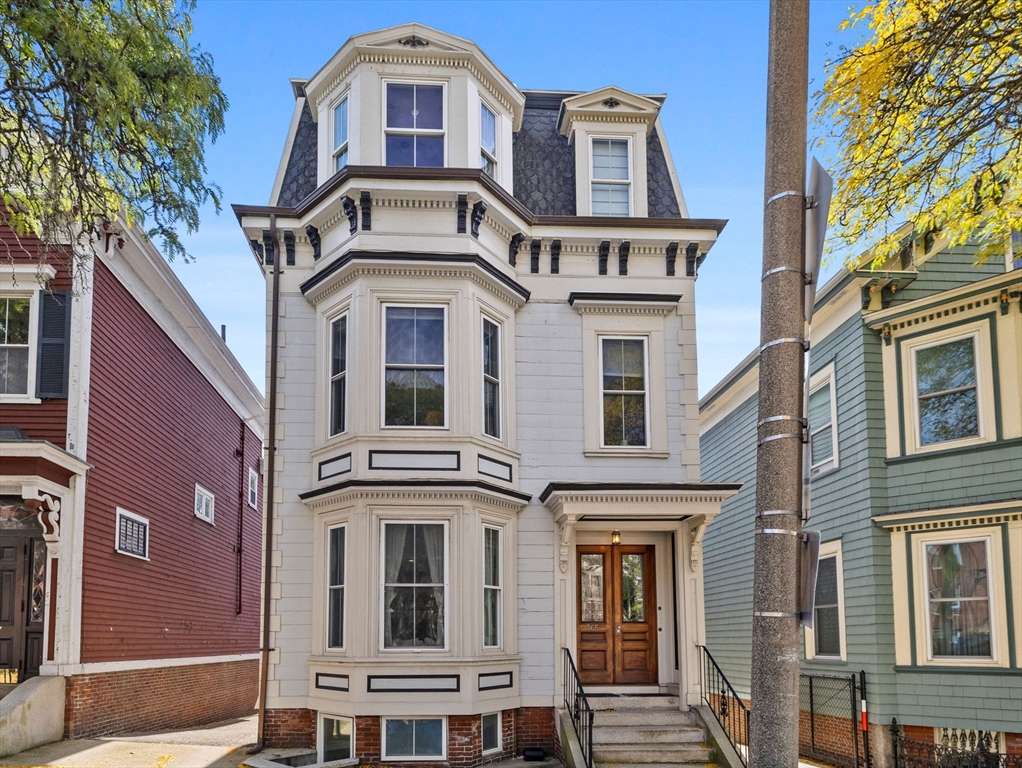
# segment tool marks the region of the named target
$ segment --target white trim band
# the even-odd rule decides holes
[[[72,675],[91,674],[198,665],[203,664],[226,663],[256,660],[260,657],[258,653],[211,656],[173,658],[167,659],[152,659],[74,664],[44,664],[41,668],[41,674],[68,676]]]

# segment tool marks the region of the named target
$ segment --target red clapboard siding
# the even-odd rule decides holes
[[[242,437],[241,420],[175,344],[166,335],[103,263],[96,263],[88,458],[94,466],[87,479],[83,577],[82,662],[181,657],[255,652],[258,648],[261,514],[242,498],[249,467],[257,468],[262,449],[255,434],[245,429],[244,477],[236,453]],[[115,552],[115,510],[118,506],[150,519],[149,562]],[[193,516],[195,482],[215,493],[215,526]],[[236,547],[240,513],[243,517],[242,614],[236,614],[238,586]]]
[[[67,416],[67,399],[47,399],[37,404],[0,404],[0,424],[20,427],[30,439],[48,441],[62,448],[66,446]],[[40,257],[40,241],[32,236],[26,236],[19,239],[4,221],[0,219],[0,271],[12,264],[37,264]],[[45,256],[56,270],[56,276],[50,281],[49,288],[54,291],[71,290],[72,283],[67,258],[68,246],[53,246]],[[36,288],[37,284],[33,277],[20,282],[24,288]]]

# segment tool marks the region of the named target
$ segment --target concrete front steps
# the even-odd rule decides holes
[[[693,713],[679,710],[679,697],[659,694],[647,695],[612,695],[590,694],[588,699],[595,712],[593,738],[593,757],[596,768],[663,768],[667,766],[714,766],[715,750],[706,743],[706,734]]]

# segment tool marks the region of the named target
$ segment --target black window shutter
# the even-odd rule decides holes
[[[40,398],[68,398],[68,380],[71,314],[71,295],[67,290],[40,294],[40,307],[36,396]]]

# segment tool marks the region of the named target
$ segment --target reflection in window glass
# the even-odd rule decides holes
[[[811,462],[814,467],[826,468],[821,465],[831,466],[829,460],[833,458],[834,452],[831,401],[831,387],[829,382],[810,392],[808,410],[808,415],[810,434],[810,440]]]
[[[345,432],[346,408],[346,357],[347,347],[346,316],[334,321],[331,325],[331,368],[330,391],[330,436]]]
[[[390,166],[444,167],[444,147],[443,86],[389,83],[387,87],[386,164]]]
[[[445,533],[443,524],[419,524],[385,523],[384,644],[385,648],[428,647],[443,647],[445,643],[444,628],[444,617],[446,589],[445,570]]]
[[[385,422],[386,426],[445,426],[445,351],[444,312],[443,308],[387,307],[386,312],[386,347]]]
[[[987,540],[966,542],[929,544],[925,546],[927,579],[929,621],[932,657],[991,657],[991,627]]]
[[[328,612],[328,648],[342,648],[344,644],[344,594],[345,572],[345,537],[346,529],[342,527],[336,527],[329,530]]]
[[[600,554],[581,554],[580,559],[581,609],[581,622],[586,623],[602,623],[604,619],[604,556]]]
[[[323,751],[322,762],[349,759],[353,757],[353,721],[349,718],[334,718],[324,717]]]
[[[976,368],[973,339],[971,337],[916,350],[915,355],[920,427],[920,444],[925,445],[979,435]]]
[[[500,713],[490,713],[482,715],[482,752],[484,753],[499,750],[501,745],[500,730]]]
[[[483,365],[484,409],[484,433],[496,438],[500,438],[500,401],[499,326],[484,317],[483,322]]]
[[[484,103],[481,107],[481,168],[490,178],[495,178],[496,172],[496,119],[494,114]]]
[[[335,171],[339,170],[347,165],[348,153],[348,99],[346,98],[337,105],[334,111],[334,145]]]
[[[605,446],[646,446],[645,339],[602,339],[603,435],[603,441]]]
[[[443,719],[386,719],[384,733],[384,754],[388,757],[443,757]]]
[[[0,298],[0,394],[28,395],[29,322],[30,298]]]
[[[622,620],[626,622],[640,622],[645,621],[644,601],[644,554],[623,554],[621,558],[622,578],[621,584]]]
[[[828,556],[819,559],[817,582],[815,597],[814,634],[815,652],[816,656],[840,656],[840,622],[838,592],[837,556]]]

